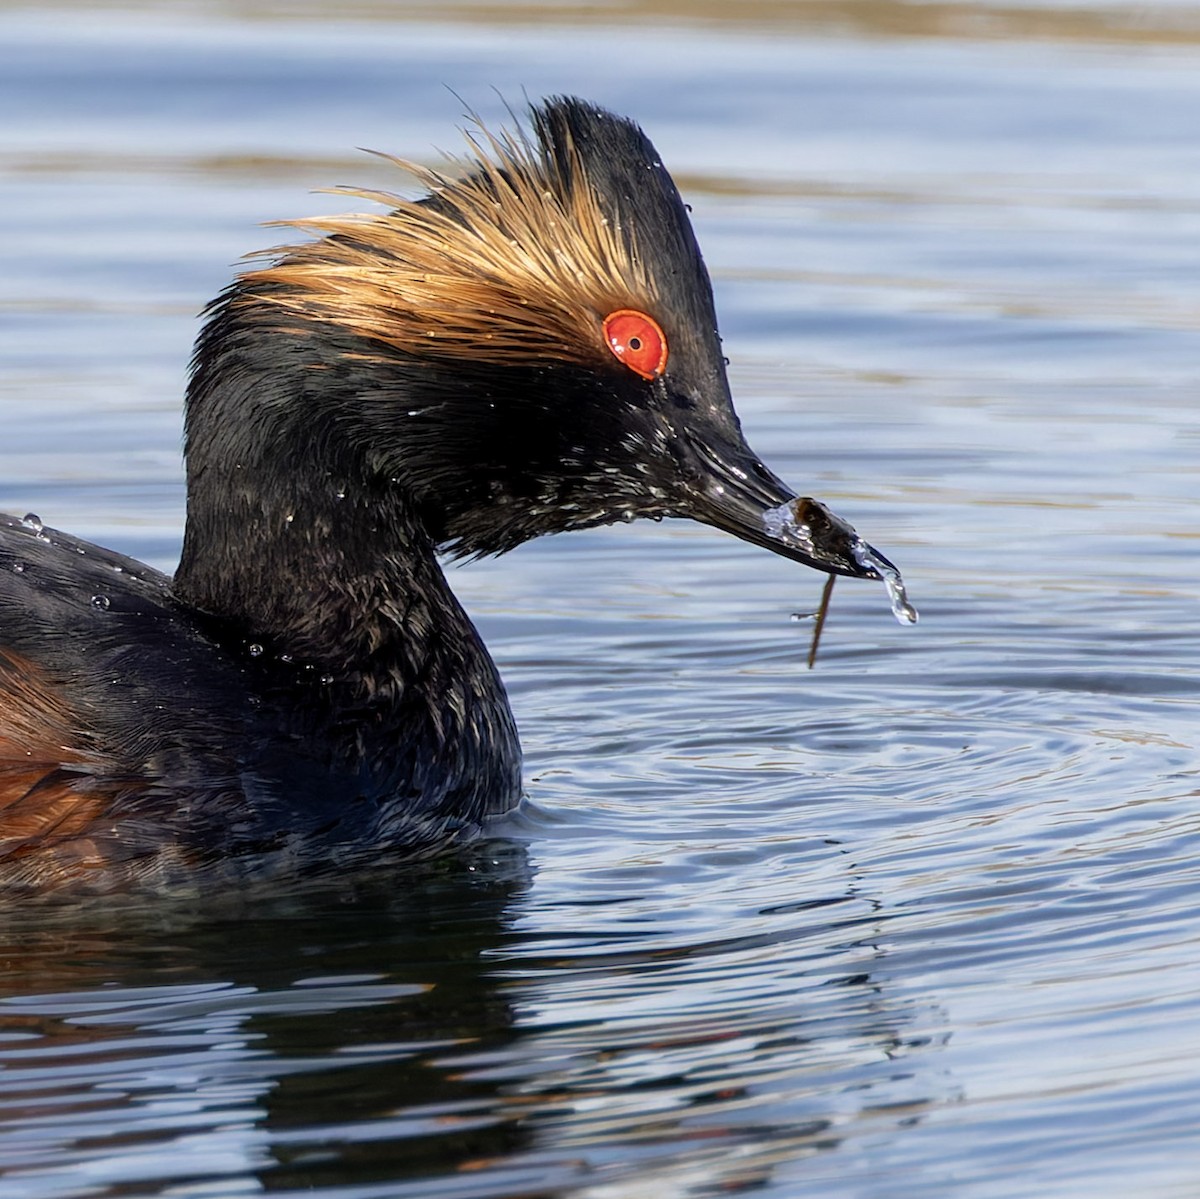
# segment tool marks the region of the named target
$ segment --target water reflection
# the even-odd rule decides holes
[[[915,1194],[927,1199],[1195,1194],[1200,1173],[1200,1092],[1190,1054],[1199,991],[1195,451],[1200,206],[1195,168],[1196,7],[1023,4],[466,4],[143,4],[133,15],[92,18],[0,3],[0,301],[4,314],[0,503],[172,567],[182,518],[178,400],[197,307],[263,239],[254,222],[318,209],[305,188],[374,178],[355,144],[420,156],[456,141],[447,82],[498,122],[491,95],[580,90],[642,119],[683,182],[713,273],[741,416],[773,467],[894,548],[922,604],[921,625],[894,627],[875,587],[843,587],[815,672],[802,670],[809,632],[786,617],[815,603],[821,580],[700,529],[634,526],[544,542],[452,576],[500,660],[521,721],[534,803],[513,842],[433,875],[401,875],[322,895],[222,897],[160,910],[20,913],[0,920],[0,1195],[230,1195],[315,1188],[339,1199],[534,1196],[640,1199],[748,1190],[777,1196]]]
[[[120,1186],[143,1180],[208,1180],[218,1194],[270,1173],[272,1186],[317,1183],[331,1173],[366,1177],[382,1153],[391,1177],[427,1171],[431,1161],[508,1153],[524,1136],[512,1120],[486,1112],[488,1091],[438,1059],[462,1045],[492,1048],[512,1040],[510,1006],[486,970],[486,953],[501,942],[510,906],[528,887],[528,868],[520,850],[497,844],[463,862],[403,879],[377,877],[314,895],[243,894],[212,902],[217,911],[197,915],[190,903],[127,907],[110,915],[66,907],[12,920],[0,936],[8,995],[0,1004],[0,1070],[2,1077],[0,1153],[6,1179],[44,1195],[70,1192],[82,1170],[93,1183]]]
[[[847,1122],[904,1127],[948,1095],[936,1066],[939,1018],[889,994],[879,911],[853,894],[782,905],[767,913],[773,932],[693,941],[649,929],[646,948],[627,928],[605,926],[602,907],[575,906],[578,929],[560,937],[522,935],[515,926],[528,919],[530,869],[520,846],[496,842],[421,878],[377,878],[323,893],[229,897],[206,915],[171,905],[104,914],[64,908],[16,919],[0,934],[8,995],[0,1004],[0,1159],[13,1194],[74,1194],[82,1170],[93,1186],[186,1185],[190,1195],[388,1184],[388,1195],[542,1194],[565,1186],[582,1195],[622,1180],[654,1181],[658,1194],[685,1194],[698,1184],[740,1191],[839,1144]]]
[[[780,1173],[790,1177],[807,1157],[837,1149],[848,1129],[860,1136],[866,1123],[898,1127],[918,1119],[930,1105],[946,1102],[946,1087],[926,1053],[940,1036],[926,1011],[916,1032],[915,1011],[889,995],[882,952],[872,968],[846,972],[832,966],[835,959],[864,950],[859,919],[850,919],[839,930],[850,939],[837,944],[838,921],[796,931],[795,940],[732,942],[644,954],[609,954],[599,962],[568,957],[551,968],[535,966],[525,999],[554,1017],[531,1036],[524,1048],[558,1068],[521,1082],[514,1099],[532,1108],[539,1145],[578,1153],[605,1179],[637,1177],[649,1193],[687,1195],[698,1183],[726,1193],[765,1185]]]

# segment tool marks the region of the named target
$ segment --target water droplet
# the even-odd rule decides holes
[[[870,546],[845,522],[816,501],[802,497],[763,511],[763,527],[769,536],[797,548],[820,561],[822,556],[817,551],[813,525],[817,524],[820,541],[828,546],[832,532],[844,546],[848,540],[848,552],[859,565],[875,572],[883,581],[887,590],[893,614],[899,623],[917,623],[918,612],[908,600],[900,572]],[[802,519],[801,512],[810,519]]]
[[[334,677],[332,674],[326,673],[321,675],[319,680],[322,685],[331,685],[334,681]]]
[[[284,663],[291,663],[293,660],[293,655],[286,653],[281,653],[279,656],[279,660]]]
[[[920,616],[914,606],[908,601],[905,586],[899,571],[873,551],[867,543],[856,537],[850,551],[859,564],[873,569],[881,576],[887,590],[893,614],[899,623],[916,624]]]
[[[101,594],[96,594],[91,597],[91,606],[97,610],[106,611],[110,609],[111,605],[111,600],[107,595]]]
[[[264,647],[258,643],[252,643],[248,645],[247,649],[250,656],[256,658],[261,656],[264,652]]]
[[[25,564],[21,562],[14,562],[12,565],[13,572],[18,573],[23,573],[26,568]]]
[[[44,527],[43,523],[38,515],[34,513],[28,513],[22,518],[21,525],[37,533],[41,533]]]
[[[815,546],[813,542],[811,526],[797,519],[794,509],[794,500],[763,511],[763,526],[768,535],[775,539],[795,546],[807,554],[815,555]]]

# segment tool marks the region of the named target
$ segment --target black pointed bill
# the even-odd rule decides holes
[[[894,614],[900,623],[916,623],[917,611],[908,601],[900,572],[884,555],[866,542],[849,523],[814,498],[796,496],[745,448],[719,455],[707,447],[693,446],[699,478],[693,478],[688,515],[756,545],[828,574],[880,581],[886,585]]]

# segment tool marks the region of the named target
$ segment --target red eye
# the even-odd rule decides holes
[[[638,375],[648,380],[661,376],[667,363],[668,349],[665,335],[656,321],[642,312],[622,309],[611,313],[603,322],[605,340],[615,357]]]

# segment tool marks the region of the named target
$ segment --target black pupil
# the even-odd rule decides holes
[[[642,343],[640,337],[634,336],[629,339],[629,349],[636,352],[642,348]]]

